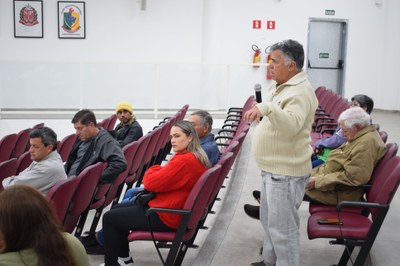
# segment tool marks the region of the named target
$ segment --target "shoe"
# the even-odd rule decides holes
[[[263,262],[265,261],[259,261],[261,262],[257,262],[251,263],[251,266],[265,266],[267,265]]]
[[[96,237],[95,234],[91,233],[93,234],[86,235],[88,236],[81,237],[81,241],[85,248],[88,247],[96,246],[99,245],[99,242],[98,242]]]
[[[99,245],[98,243],[96,246],[85,247],[87,254],[92,255],[105,255],[105,251],[104,247]]]
[[[260,219],[260,208],[261,207],[248,204],[245,204],[244,206],[244,210],[246,214],[252,218],[256,219]]]
[[[129,257],[129,258],[127,261],[126,258],[120,258],[119,256],[118,261],[119,265],[122,266],[133,266],[134,264],[132,257]],[[100,266],[105,266],[105,263],[101,263],[103,264],[100,264]]]
[[[254,198],[260,203],[261,192],[257,190],[254,190],[252,193]]]
[[[132,266],[134,265],[134,261],[133,261],[132,257],[124,258],[118,257],[118,263],[122,266]]]

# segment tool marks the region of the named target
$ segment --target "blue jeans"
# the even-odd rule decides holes
[[[132,200],[136,193],[138,191],[144,188],[142,187],[134,187],[128,190],[127,190],[121,202],[126,202]],[[97,233],[97,238],[100,246],[104,246],[104,240],[103,231],[101,228]]]
[[[265,232],[265,238],[263,246],[263,258],[266,265],[287,266],[298,266],[300,258],[300,240],[299,229],[300,221],[298,211],[303,198],[307,182],[310,175],[299,177],[295,177],[273,174],[262,171],[262,179],[260,209],[260,220]]]

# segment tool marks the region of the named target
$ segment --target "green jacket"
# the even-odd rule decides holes
[[[368,126],[358,132],[352,140],[345,143],[338,148],[334,150],[329,154],[327,162],[319,167],[314,169],[311,176],[316,176],[315,189],[306,191],[306,194],[312,199],[324,204],[331,205],[335,205],[339,202],[346,200],[355,201],[359,201],[363,200],[364,189],[358,186],[368,183],[371,177],[374,168],[377,163],[383,156],[386,151],[386,146],[373,126]]]
[[[19,252],[11,252],[0,254],[0,266],[19,266],[23,265],[30,266],[35,266],[39,265],[37,256],[35,252],[31,249],[26,249]],[[88,257],[84,248],[80,241],[72,235],[64,232],[64,236],[72,252],[72,256],[75,260],[77,266],[90,266]]]

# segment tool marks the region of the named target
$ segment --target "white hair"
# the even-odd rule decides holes
[[[352,128],[356,125],[358,125],[362,127],[363,128],[369,125],[370,125],[370,120],[371,120],[370,116],[365,110],[360,107],[354,107],[346,110],[340,114],[338,121],[342,121],[347,128]]]

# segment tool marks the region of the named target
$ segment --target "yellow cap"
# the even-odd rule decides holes
[[[121,102],[119,103],[118,103],[115,110],[116,110],[116,114],[117,113],[121,110],[126,110],[132,114],[133,112],[133,108],[131,104],[127,102]]]

